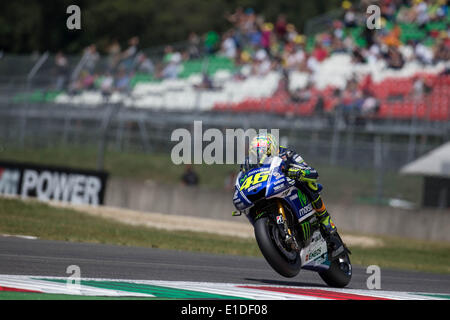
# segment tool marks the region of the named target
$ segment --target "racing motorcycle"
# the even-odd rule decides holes
[[[317,272],[328,285],[334,287],[344,287],[350,282],[352,275],[352,267],[349,256],[350,252],[345,245],[340,253],[333,257],[325,239],[321,232],[320,225],[312,205],[304,193],[295,186],[295,181],[289,178],[284,174],[286,166],[283,160],[279,156],[265,158],[263,163],[245,172],[241,171],[236,179],[233,203],[237,210],[233,212],[233,216],[238,216],[244,214],[253,226],[257,243],[265,259],[274,270],[282,276],[290,278],[295,276],[303,269]]]

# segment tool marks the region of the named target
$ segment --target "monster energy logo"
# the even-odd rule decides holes
[[[306,206],[308,201],[306,195],[299,190],[298,191],[298,195],[300,202],[301,206],[304,207]]]
[[[308,221],[300,224],[302,228],[304,239],[305,241],[310,238],[311,234],[310,222]]]

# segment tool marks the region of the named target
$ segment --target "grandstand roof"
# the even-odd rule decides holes
[[[400,173],[407,174],[430,176],[435,176],[446,177],[450,178],[450,141],[431,151],[423,156],[408,164],[401,168]]]

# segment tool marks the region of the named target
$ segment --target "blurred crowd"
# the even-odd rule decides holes
[[[67,58],[62,52],[58,52],[55,57],[55,66],[57,77],[56,90],[66,90],[70,93],[75,94],[84,90],[95,89],[100,90],[106,96],[111,95],[114,91],[125,92],[129,90],[131,79],[136,72],[151,74],[154,72],[154,66],[152,62],[143,52],[139,50],[139,37],[135,36],[128,40],[128,47],[122,51],[119,41],[115,40],[106,48],[107,59],[102,59],[96,45],[92,44],[85,49],[81,58],[75,66],[70,66]]]
[[[368,1],[361,0],[357,6],[348,1],[342,1],[343,18],[331,21],[328,31],[316,34],[313,40],[298,32],[294,24],[287,22],[285,14],[280,14],[274,23],[265,21],[263,16],[256,14],[253,9],[245,9],[239,8],[232,14],[227,17],[233,27],[222,35],[222,39],[219,50],[226,56],[235,60],[236,64],[251,64],[253,72],[257,74],[264,73],[280,64],[288,70],[301,70],[309,72],[314,72],[318,65],[331,54],[338,52],[346,52],[352,54],[354,61],[361,63],[370,63],[379,60],[384,60],[389,68],[401,68],[406,61],[416,59],[425,64],[431,64],[449,58],[449,34],[448,23],[446,30],[429,30],[425,29],[426,24],[432,22],[447,21],[448,7],[446,0],[390,0]],[[433,45],[427,46],[421,41],[411,40],[404,44],[400,39],[401,33],[400,23],[410,23],[427,32],[427,38],[433,38]],[[366,28],[366,22],[367,18],[366,9],[371,3],[379,6],[381,10],[381,29],[377,30]],[[364,43],[357,45],[352,35],[351,30],[362,26],[359,36],[364,39]],[[307,50],[308,41],[312,41],[314,45]],[[392,24],[390,30],[386,29],[387,24]]]
[[[231,28],[220,34],[212,29],[201,36],[193,32],[189,36],[183,50],[177,50],[170,46],[165,47],[161,61],[152,61],[139,47],[139,39],[136,35],[128,41],[128,46],[123,51],[117,40],[113,41],[106,50],[107,62],[101,73],[97,73],[100,56],[94,44],[86,48],[77,71],[69,74],[67,60],[62,52],[55,56],[55,64],[58,73],[57,88],[76,93],[82,90],[93,88],[100,89],[106,96],[115,91],[123,92],[129,90],[132,77],[137,73],[149,75],[153,79],[177,78],[180,74],[183,62],[211,55],[221,55],[233,60],[239,71],[234,76],[239,78],[255,75],[264,75],[273,70],[281,71],[288,78],[290,71],[302,71],[313,75],[324,60],[334,53],[349,53],[355,63],[384,63],[388,69],[401,69],[406,62],[414,60],[425,65],[434,64],[440,61],[450,61],[450,44],[448,20],[448,0],[362,0],[354,4],[346,0],[341,3],[342,11],[341,18],[330,21],[326,31],[316,34],[312,38],[300,33],[295,25],[287,19],[286,14],[281,14],[272,22],[267,20],[251,8],[237,8],[234,12],[224,15]],[[370,4],[377,4],[381,10],[381,30],[366,28],[367,17],[366,9]],[[422,40],[414,40],[402,41],[400,24],[412,24],[426,34]],[[426,28],[429,23],[446,22],[446,30]],[[308,87],[301,92],[291,92],[293,99],[308,95]],[[204,87],[212,87],[211,80],[204,74]],[[350,81],[348,85],[350,93],[355,84]],[[354,38],[362,39],[358,44]]]

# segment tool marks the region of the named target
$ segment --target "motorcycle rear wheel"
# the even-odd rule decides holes
[[[352,277],[352,267],[348,253],[344,252],[340,257],[332,261],[329,269],[323,272],[320,272],[319,275],[324,281],[328,285],[331,287],[342,288],[348,285]]]

